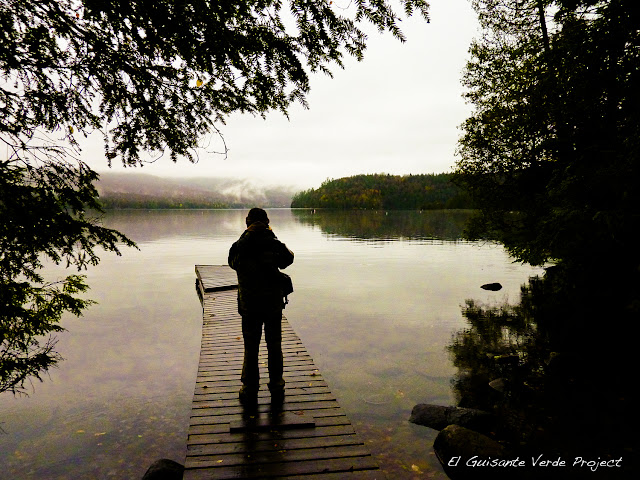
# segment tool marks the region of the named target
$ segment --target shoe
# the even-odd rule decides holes
[[[275,389],[271,390],[271,399],[272,403],[282,403],[284,402],[285,392],[284,388],[277,388],[279,389]]]
[[[258,390],[254,389],[246,388],[248,387],[242,386],[239,392],[239,399],[242,404],[252,404],[257,403]]]

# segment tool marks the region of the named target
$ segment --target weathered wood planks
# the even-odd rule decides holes
[[[197,285],[200,289],[202,295],[209,292],[224,290],[229,290],[237,288],[237,277],[235,271],[228,267],[224,268],[219,268],[222,266],[200,265],[196,266]]]
[[[238,397],[243,356],[241,320],[237,310],[236,274],[227,266],[198,266],[195,270],[203,307],[203,325],[201,350],[189,428],[184,480],[219,479],[287,478],[324,479],[383,479],[383,475],[332,394],[302,343],[283,316],[283,332],[284,376],[286,382],[284,403],[272,405],[266,384],[268,380],[266,346],[262,343],[260,353],[261,387],[256,408],[246,408],[240,404]]]

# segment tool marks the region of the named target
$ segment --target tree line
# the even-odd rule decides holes
[[[470,197],[461,189],[451,182],[452,174],[442,173],[438,174],[400,175],[380,174],[366,174],[327,180],[317,189],[309,189],[295,194],[291,204],[292,208],[370,209],[403,210],[423,210],[472,208]]]
[[[222,209],[249,208],[255,205],[256,201],[239,201],[219,199],[204,197],[199,198],[195,197],[162,197],[137,194],[127,192],[125,193],[110,193],[105,196],[100,196],[99,201],[100,207],[104,210],[145,209]],[[259,203],[266,208],[282,208],[287,206],[282,200],[278,201],[278,198],[267,198]]]
[[[140,209],[212,209],[241,208],[245,206],[241,204],[206,199],[170,198],[151,197],[144,195],[138,195],[131,193],[119,193],[117,194],[110,194],[105,197],[100,197],[99,202],[103,210]]]

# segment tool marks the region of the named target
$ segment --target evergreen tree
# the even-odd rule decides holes
[[[626,275],[636,275],[640,260],[635,237],[640,217],[638,160],[640,131],[640,5],[632,0],[478,0],[473,2],[484,30],[483,36],[474,43],[464,79],[468,100],[476,109],[463,125],[464,133],[460,143],[456,181],[470,192],[481,213],[470,233],[477,237],[487,235],[500,239],[516,259],[534,264],[542,264],[550,260],[576,270],[595,262]]]

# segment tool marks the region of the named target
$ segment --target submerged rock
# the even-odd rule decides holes
[[[160,459],[153,463],[149,468],[142,478],[142,480],[182,480],[184,472],[184,466],[174,461],[167,459]]]
[[[506,389],[506,382],[504,378],[498,378],[496,379],[491,381],[488,385],[495,390],[499,392],[504,393]]]
[[[486,432],[492,431],[496,424],[496,417],[490,413],[477,409],[425,404],[419,404],[414,406],[409,421],[415,424],[429,427],[440,431],[450,425],[454,424],[475,430]]]
[[[482,285],[481,286],[482,289],[492,291],[498,291],[502,289],[502,285],[500,283],[494,282],[496,283],[490,283]]]

